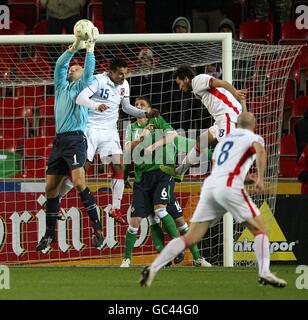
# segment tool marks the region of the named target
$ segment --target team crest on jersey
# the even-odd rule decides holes
[[[125,88],[121,88],[120,95],[123,96],[124,96],[125,92]]]

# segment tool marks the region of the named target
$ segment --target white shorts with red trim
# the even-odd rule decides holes
[[[87,141],[88,145],[87,153],[87,157],[92,163],[95,154],[99,154],[102,162],[104,162],[104,158],[109,156],[123,153],[120,142],[119,134],[117,129],[111,129],[105,130],[107,129],[88,128],[86,132]]]
[[[227,212],[231,213],[236,222],[241,223],[260,215],[260,212],[258,208],[244,189],[238,189],[227,187],[214,187],[216,188],[206,187],[206,180],[202,188],[199,201],[194,213],[190,221],[193,222],[198,222],[211,221],[211,225],[213,225],[220,220],[223,215]]]
[[[228,113],[224,114],[226,115],[219,116],[217,120],[214,122],[213,126],[212,126],[208,129],[212,136],[218,140],[216,141],[219,141],[227,135],[234,129],[236,128],[236,123],[230,119],[230,117]]]

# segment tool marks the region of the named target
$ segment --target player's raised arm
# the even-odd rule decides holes
[[[95,43],[98,37],[99,33],[98,29],[95,27],[92,29],[88,39],[85,43],[85,47],[87,52],[85,60],[84,71],[81,80],[83,85],[86,86],[90,85],[93,81],[94,79],[93,74],[95,70],[95,60],[94,51]]]
[[[239,101],[240,101],[246,98],[247,92],[247,90],[245,89],[241,90],[237,90],[235,87],[228,82],[224,80],[221,80],[216,78],[212,78],[210,83],[212,88],[219,88],[219,87],[223,88],[227,90]]]
[[[257,142],[255,142],[254,141],[253,146],[256,152],[256,163],[258,172],[258,176],[256,184],[256,191],[259,192],[263,192],[264,188],[264,178],[267,161],[267,156],[266,151],[264,147],[261,143]]]
[[[55,65],[54,76],[54,82],[56,87],[63,85],[67,84],[68,83],[67,76],[68,71],[70,62],[76,51],[82,48],[84,48],[84,41],[80,41],[80,40],[76,38],[75,42],[57,59],[57,61]]]
[[[246,101],[246,99],[241,99],[240,102],[242,106],[243,110],[242,112],[248,112]]]

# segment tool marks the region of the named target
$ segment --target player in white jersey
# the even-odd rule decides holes
[[[262,137],[254,133],[255,125],[255,119],[252,113],[244,112],[238,117],[238,129],[234,129],[226,138],[221,140],[216,147],[213,156],[213,167],[211,175],[205,180],[201,192],[199,201],[192,218],[190,228],[187,234],[181,237],[172,240],[154,261],[151,265],[144,268],[140,282],[141,286],[150,286],[157,272],[170,261],[186,248],[200,241],[206,233],[210,225],[215,224],[226,212],[230,212],[238,223],[243,223],[252,233],[255,237],[255,249],[258,265],[259,283],[264,284],[269,284],[278,287],[286,287],[286,281],[277,277],[270,272],[270,262],[269,241],[259,210],[244,189],[244,181],[247,173],[256,158],[257,172],[258,174],[255,182],[256,192],[260,193],[264,191],[264,175],[266,167],[266,152],[264,148],[264,141]]]
[[[229,83],[223,80],[217,79],[207,74],[202,74],[196,75],[193,69],[187,65],[181,65],[175,72],[174,76],[181,91],[188,92],[192,91],[196,97],[201,100],[203,104],[208,110],[211,115],[215,120],[214,125],[200,135],[198,138],[196,146],[190,151],[184,159],[181,165],[174,170],[173,168],[163,166],[161,167],[162,171],[174,176],[180,180],[182,180],[183,176],[190,166],[199,162],[200,149],[201,151],[216,143],[231,132],[236,126],[238,116],[242,113],[243,107],[240,101],[246,98],[246,90],[237,90]]]
[[[109,71],[96,75],[93,83],[87,88],[82,91],[77,98],[76,103],[90,108],[86,133],[88,144],[87,158],[92,163],[95,154],[99,154],[102,162],[107,163],[111,162],[113,174],[112,177],[112,195],[113,199],[112,208],[109,214],[121,223],[126,223],[120,210],[124,187],[124,172],[123,157],[117,125],[119,114],[119,108],[121,104],[123,111],[135,117],[150,117],[157,116],[157,110],[155,109],[149,114],[131,105],[129,97],[130,94],[129,85],[125,77],[128,71],[126,62],[118,58],[113,58],[109,65]]]

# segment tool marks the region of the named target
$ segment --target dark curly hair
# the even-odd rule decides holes
[[[109,64],[109,68],[110,70],[115,72],[119,68],[126,68],[128,67],[127,63],[123,60],[117,57],[116,57],[112,59]]]
[[[174,73],[174,78],[179,78],[180,80],[184,80],[186,77],[190,79],[193,79],[196,75],[195,71],[191,66],[187,65],[180,65]]]

